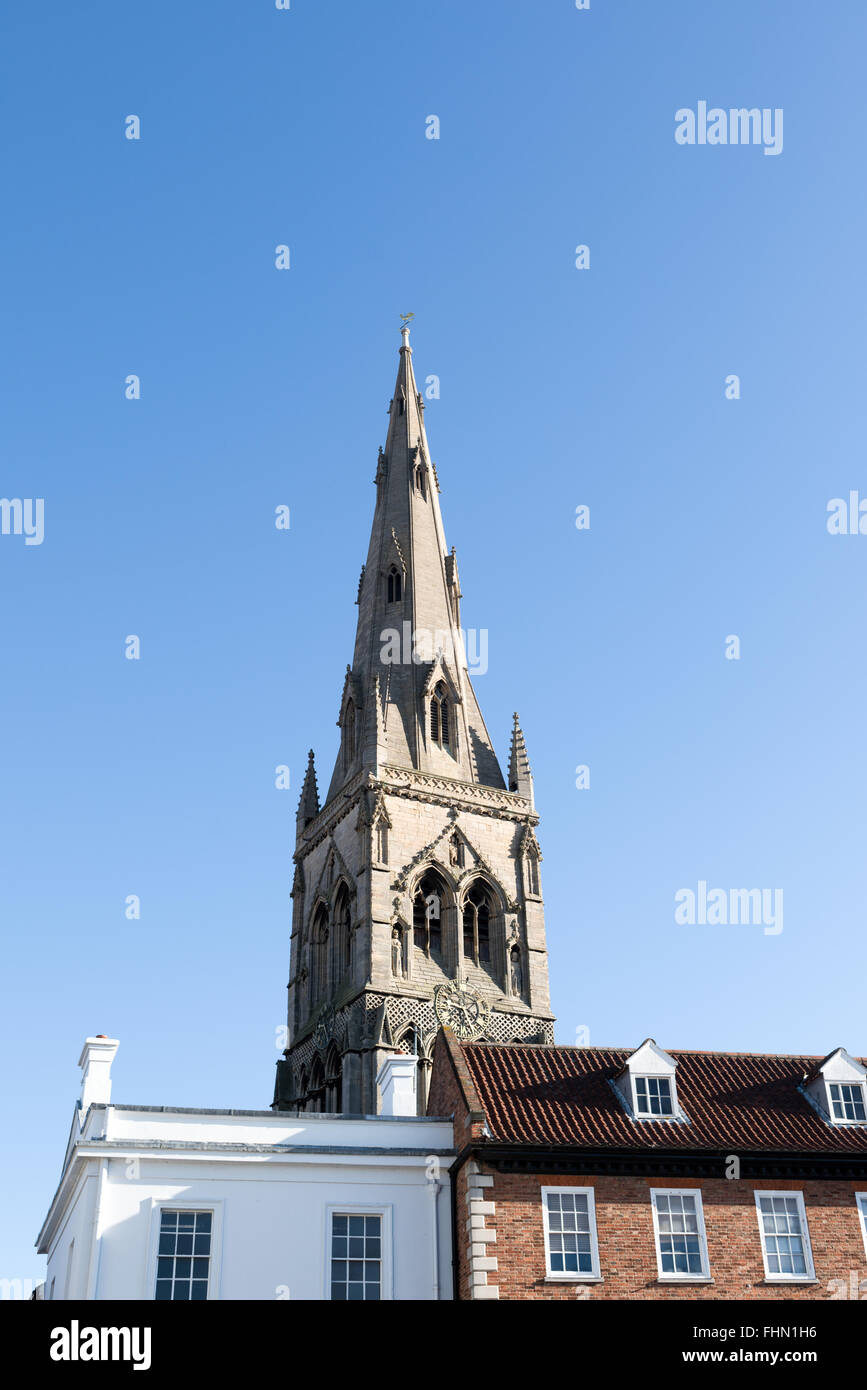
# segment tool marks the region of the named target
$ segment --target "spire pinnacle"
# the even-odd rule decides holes
[[[517,712],[513,716],[513,727],[509,766],[509,790],[525,797],[533,804],[533,780],[523,733]]]
[[[369,766],[376,776],[380,776],[380,771],[387,759],[387,739],[384,716],[383,692],[378,672],[374,679],[370,698],[368,702],[367,722],[363,755],[365,764]]]
[[[320,805],[313,749],[308,753],[308,761],[296,818],[297,832],[300,837],[306,827],[319,813]]]

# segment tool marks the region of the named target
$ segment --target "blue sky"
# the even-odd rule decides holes
[[[87,1033],[120,1037],[113,1096],[118,1102],[267,1107],[285,1004],[294,814],[308,746],[327,782],[373,504],[372,478],[397,364],[399,313],[413,310],[416,373],[442,380],[426,416],[449,540],[459,554],[465,625],[489,630],[490,666],[475,686],[501,759],[518,708],[535,774],[557,1041],[587,1027],[591,1043],[778,1052],[865,1051],[865,537],[827,534],[827,501],[867,485],[864,457],[864,12],[853,4],[740,0],[694,7],[635,0],[441,3],[235,3],[38,5],[11,2],[3,20],[2,495],[46,500],[43,544],[0,535],[4,752],[0,802],[0,897],[6,965],[0,1011],[6,1078],[2,1276],[35,1279],[42,1266],[31,1247],[58,1177]],[[698,104],[784,109],[784,152],[676,144],[675,111]],[[785,927],[677,925],[673,895],[703,879],[714,887],[783,889]],[[275,790],[274,767],[291,766],[292,790]],[[273,528],[276,505],[291,507],[291,530]],[[274,269],[276,245],[290,245],[291,270]],[[575,270],[575,245],[590,245],[590,270]],[[141,636],[141,660],[123,658],[129,633]],[[141,140],[123,138],[127,115],[141,117]],[[725,660],[727,635],[741,637],[741,660]],[[741,399],[725,400],[728,374],[741,376]],[[576,765],[590,765],[590,790],[575,789]],[[123,397],[130,373],[141,377],[141,400]],[[590,530],[575,530],[577,505],[591,507]],[[123,914],[130,893],[142,898],[139,922]],[[440,140],[424,138],[428,115],[440,117]]]

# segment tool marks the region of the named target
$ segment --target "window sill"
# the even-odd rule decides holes
[[[712,1285],[716,1282],[712,1276],[674,1276],[662,1275],[657,1277],[656,1283],[666,1285]]]
[[[574,1274],[567,1273],[563,1274],[549,1274],[545,1276],[544,1283],[560,1283],[583,1284],[597,1283],[601,1284],[604,1280],[604,1276],[599,1275],[579,1274]]]
[[[763,1280],[758,1282],[761,1284],[778,1286],[797,1285],[818,1285],[820,1281],[814,1277],[806,1276],[794,1276],[782,1277],[768,1276]]]

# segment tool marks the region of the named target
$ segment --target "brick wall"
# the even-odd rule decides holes
[[[867,1300],[867,1260],[854,1193],[867,1189],[867,1183],[824,1181],[685,1179],[591,1176],[570,1177],[503,1173],[480,1162],[477,1173],[493,1177],[493,1183],[485,1187],[486,1227],[496,1233],[489,1250],[496,1255],[497,1267],[487,1278],[498,1285],[500,1299],[825,1299],[858,1296]],[[602,1283],[546,1283],[541,1192],[543,1186],[588,1186],[594,1189]],[[698,1188],[702,1194],[712,1284],[671,1285],[658,1283],[650,1191],[651,1187]],[[789,1286],[766,1283],[754,1193],[757,1189],[803,1192],[817,1283]],[[459,1288],[461,1298],[473,1297],[464,1225],[469,1163],[465,1163],[457,1183]]]

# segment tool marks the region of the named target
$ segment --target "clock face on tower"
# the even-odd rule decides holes
[[[490,1015],[490,1007],[483,997],[466,984],[462,986],[455,980],[435,987],[434,1000],[435,1012],[440,1023],[450,1027],[460,1041],[475,1041],[487,1031]]]

